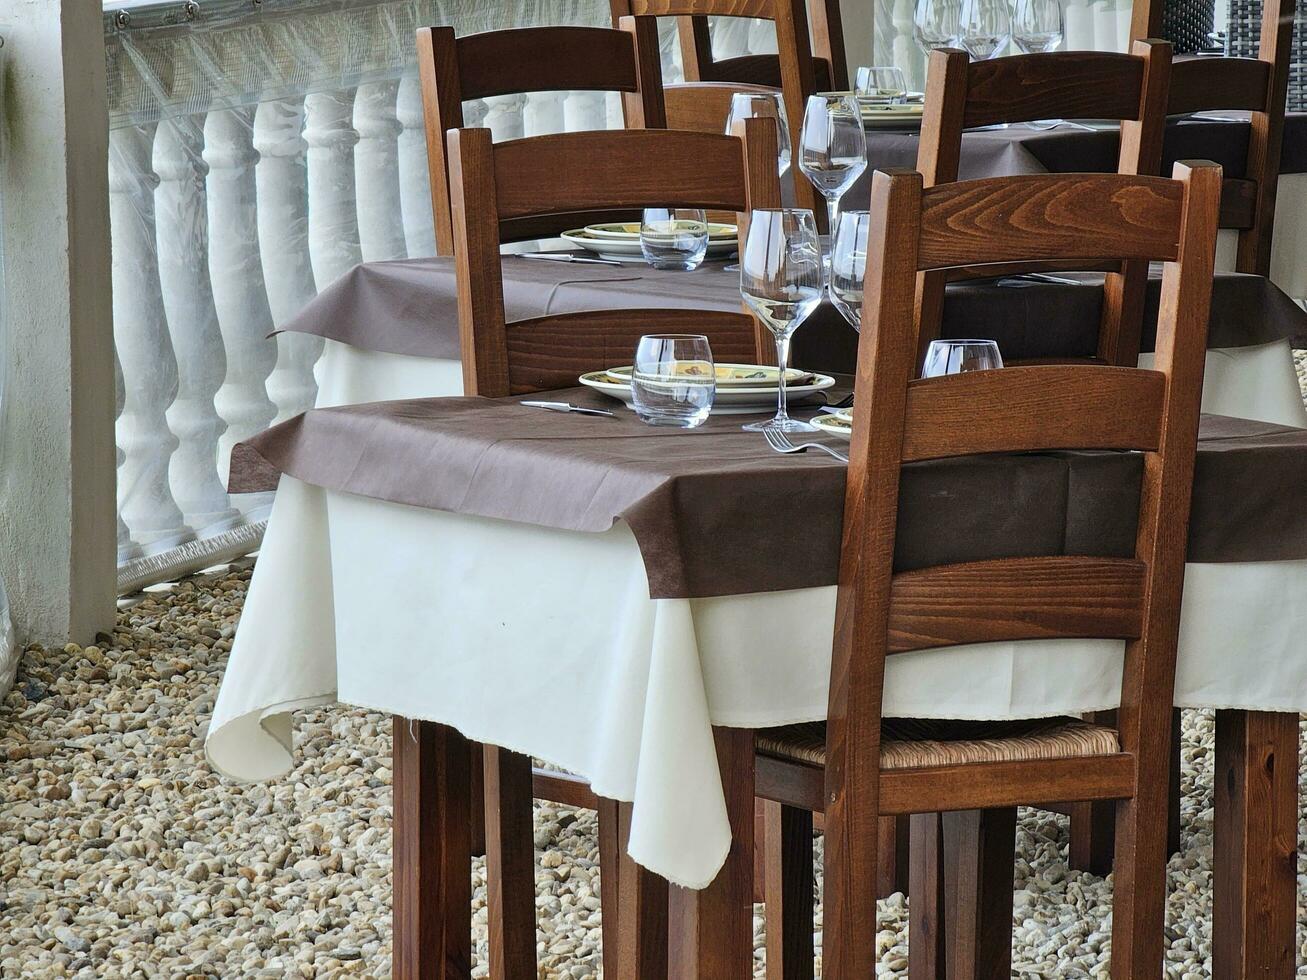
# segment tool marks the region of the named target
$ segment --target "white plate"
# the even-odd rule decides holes
[[[851,439],[852,423],[851,418],[842,414],[819,414],[809,421],[816,427],[822,432],[846,440]]]
[[[593,238],[622,241],[639,240],[640,226],[639,222],[619,222],[588,225],[582,231]],[[710,241],[714,241],[728,239],[732,241],[736,240],[738,233],[737,225],[709,222],[708,227]]]
[[[583,229],[577,229],[564,232],[559,236],[574,246],[596,253],[601,257],[621,261],[644,261],[639,239],[597,239],[591,236]],[[705,259],[727,259],[738,249],[735,237],[718,241],[709,241]]]
[[[717,386],[719,390],[726,388],[737,389],[741,388],[750,389],[768,388],[774,392],[778,369],[772,366],[722,362],[715,365]],[[786,373],[787,381],[791,388],[801,381],[807,382],[816,377],[814,373],[791,368]],[[632,366],[621,366],[608,369],[607,374],[623,383],[629,383],[632,370]],[[748,377],[762,372],[764,377]]]
[[[913,129],[920,127],[923,114],[923,105],[909,103],[894,105],[861,105],[862,120],[865,127],[880,128]]]
[[[777,395],[775,387],[750,389],[732,388],[717,389],[711,414],[755,414],[775,409]],[[631,408],[632,393],[629,383],[612,382],[606,370],[582,375],[579,379],[581,384],[617,399]],[[815,398],[818,394],[834,385],[836,380],[830,376],[815,375],[813,381],[808,385],[788,386],[788,403],[793,406]]]

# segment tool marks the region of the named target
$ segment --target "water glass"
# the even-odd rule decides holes
[[[914,8],[913,29],[914,40],[925,53],[937,49],[957,46],[960,33],[960,12],[961,0],[919,0]]]
[[[833,240],[830,271],[829,290],[832,302],[850,325],[859,330],[861,325],[867,257],[867,247],[870,216],[869,211],[847,210],[840,213]]]
[[[791,143],[789,129],[780,93],[750,93],[738,92],[733,94],[725,126],[725,135],[732,135],[735,123],[748,118],[773,118],[776,123],[778,143],[778,174],[783,175],[791,166]]]
[[[1063,12],[1060,0],[1016,0],[1011,26],[1011,37],[1016,46],[1025,54],[1043,53],[1055,50],[1062,42],[1064,34]]]
[[[640,419],[649,425],[693,428],[703,424],[709,416],[715,396],[715,369],[708,338],[701,335],[644,335],[637,344],[632,370],[632,404]]]
[[[963,340],[937,340],[930,343],[926,356],[922,373],[923,378],[935,377],[973,371],[998,369],[1004,367],[997,343],[991,340],[967,339]]]
[[[640,230],[641,250],[647,263],[657,269],[690,271],[698,267],[706,255],[709,239],[709,229],[704,211],[699,209],[646,208],[643,212]]]
[[[812,431],[814,427],[803,421],[789,418],[787,411],[786,375],[790,342],[794,332],[820,303],[823,289],[823,269],[814,214],[805,209],[752,210],[740,262],[741,295],[748,308],[774,335],[779,369],[777,411],[775,417],[765,422],[744,425],[745,430],[779,429],[785,431]]]
[[[976,60],[988,60],[996,56],[1006,46],[1011,34],[1011,21],[1009,0],[963,0],[959,17],[959,40],[963,48]]]
[[[808,97],[802,129],[799,163],[801,171],[825,198],[828,212],[828,229],[834,228],[840,197],[867,167],[866,137],[856,96],[848,93],[822,93]]]
[[[874,104],[902,104],[907,102],[907,86],[904,74],[900,68],[892,66],[859,67],[856,77],[856,91],[859,98]]]

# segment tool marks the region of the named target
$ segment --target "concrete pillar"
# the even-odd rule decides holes
[[[0,200],[2,207],[7,365],[3,427],[0,431],[0,565],[20,638],[44,643],[87,642],[114,623],[116,543],[114,419],[115,401],[107,164],[108,131],[101,4],[80,0],[0,0],[0,34],[4,34],[8,87],[4,93],[5,157],[0,170]]]

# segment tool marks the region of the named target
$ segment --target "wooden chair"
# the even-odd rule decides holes
[[[1252,113],[1246,166],[1243,178],[1227,179],[1223,194],[1221,228],[1239,229],[1236,269],[1240,272],[1269,276],[1273,228],[1289,70],[1292,57],[1292,35],[1295,12],[1295,0],[1266,0],[1263,9],[1258,58],[1184,56],[1176,59],[1172,72],[1168,113],[1179,114],[1208,110],[1244,110]],[[1131,37],[1159,37],[1165,0],[1138,0],[1132,10]]]
[[[797,146],[808,96],[818,91],[816,65],[809,39],[808,14],[803,0],[610,0],[615,23],[620,16],[677,16],[683,46],[689,37],[692,51],[684,57],[687,83],[683,91],[694,94],[701,83],[744,83],[781,88],[793,147]],[[707,15],[767,19],[775,24],[778,54],[753,56],[716,63],[711,61],[707,43]],[[792,169],[797,206],[814,208],[822,225],[825,221],[819,195],[795,164]],[[834,31],[840,33],[836,0],[813,0],[817,8],[835,7]],[[823,45],[834,45],[829,29]],[[720,98],[720,86],[706,90]],[[725,110],[723,106],[719,127],[725,124]],[[823,28],[817,27],[817,35],[820,40]],[[831,24],[829,16],[820,23]],[[847,79],[839,87],[847,88]]]
[[[610,310],[548,315],[511,323],[506,322],[499,247],[502,241],[553,234],[577,223],[576,215],[618,208],[654,206],[700,207],[735,211],[743,237],[750,209],[780,206],[775,123],[762,119],[746,121],[743,137],[651,129],[559,134],[493,144],[487,129],[460,129],[447,134],[465,392],[490,397],[571,387],[579,374],[628,360],[640,335],[660,331],[704,333],[719,360],[756,361],[769,343],[748,313],[689,309]],[[533,787],[530,759],[487,746],[485,784],[488,892],[490,899],[492,976],[535,976],[534,888],[530,810],[531,795],[543,795],[538,773]],[[614,952],[625,962],[657,947],[658,937],[643,934],[641,906],[653,911],[660,884],[623,857],[627,808],[592,798],[601,818],[601,875],[619,864],[620,918],[609,902],[619,891],[605,884],[605,963]],[[614,976],[644,975],[617,965]]]
[[[1119,174],[1155,174],[1160,170],[1171,54],[1169,43],[1136,40],[1132,54],[1097,52],[1061,52],[1025,55],[972,63],[963,50],[932,51],[929,62],[926,98],[917,165],[928,187],[958,180],[964,128],[1051,118],[1097,118],[1122,120]],[[1133,367],[1137,364],[1148,272],[1146,263],[1129,262],[1107,273],[1097,356],[1103,363]],[[921,358],[930,341],[939,337],[946,281],[975,275],[971,269],[923,273],[919,278],[917,309]]]
[[[464,127],[463,101],[502,95],[565,90],[621,91],[626,125],[631,128],[664,127],[661,73],[655,22],[651,19],[625,17],[617,29],[578,27],[551,27],[504,30],[457,37],[451,27],[426,27],[417,32],[418,56],[424,106],[432,200],[438,255],[453,255],[453,243],[445,133]]]
[[[1174,181],[1133,175],[1040,175],[944,184],[924,190],[920,174],[874,174],[865,315],[874,328],[861,332],[827,722],[758,732],[755,791],[767,801],[773,880],[782,883],[783,922],[768,908],[769,976],[811,976],[811,813],[825,811],[824,971],[830,977],[874,975],[878,822],[882,815],[982,811],[988,816],[986,909],[977,936],[991,940],[976,958],[986,976],[1008,976],[1015,806],[1071,799],[1117,801],[1112,977],[1158,977],[1163,961],[1166,777],[1179,615],[1222,171],[1213,164],[1180,164]],[[901,465],[969,454],[1051,450],[1059,448],[1139,450],[1145,458],[1135,555],[1113,559],[1070,556],[1004,559],[894,573],[893,561]],[[1041,365],[917,380],[914,293],[917,273],[976,265],[1103,258],[1166,261],[1155,370],[1092,365]],[[1119,725],[1115,730],[1068,718],[1029,723],[882,722],[881,701],[886,657],[905,652],[981,641],[1097,637],[1126,639]],[[928,930],[914,928],[914,976],[944,976]]]

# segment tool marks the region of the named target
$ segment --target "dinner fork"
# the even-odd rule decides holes
[[[828,454],[841,462],[848,463],[849,457],[826,445],[815,442],[799,444],[795,445],[781,429],[762,429],[764,437],[771,448],[776,452],[785,454],[802,453],[809,449],[818,449]]]

